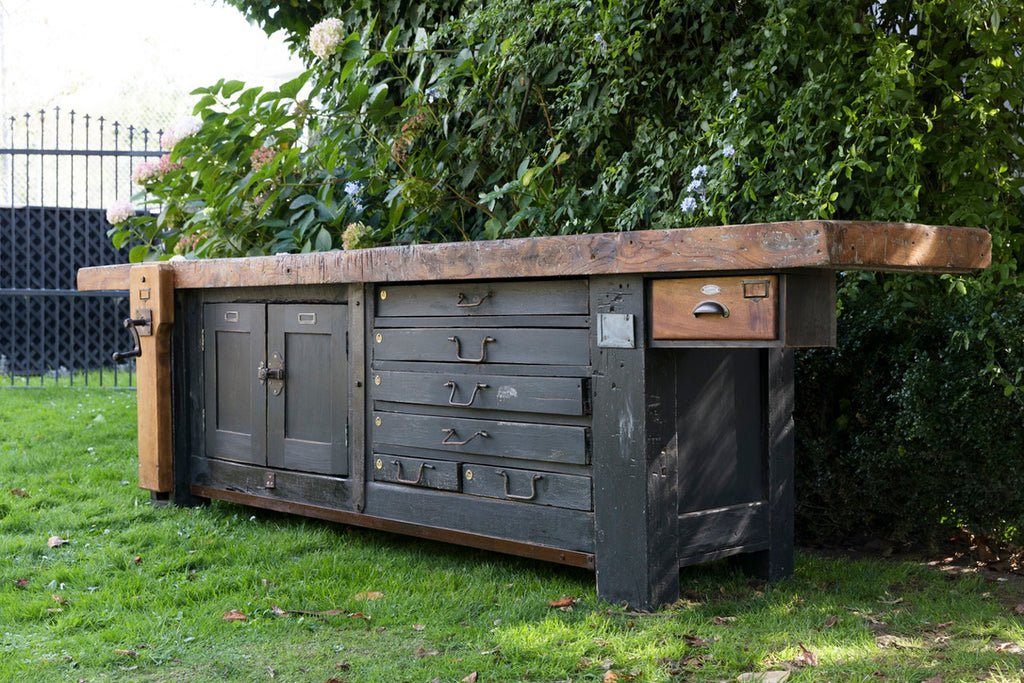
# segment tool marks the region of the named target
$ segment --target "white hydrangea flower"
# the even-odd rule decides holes
[[[168,127],[161,137],[161,146],[165,149],[171,150],[179,142],[199,132],[202,127],[202,121],[198,118],[193,116],[183,119]]]
[[[309,36],[309,47],[314,54],[321,59],[325,59],[331,55],[343,41],[343,24],[338,18],[327,18],[318,23],[311,28]]]
[[[107,208],[106,215],[108,222],[114,225],[121,223],[136,215],[136,208],[130,201],[116,201]]]

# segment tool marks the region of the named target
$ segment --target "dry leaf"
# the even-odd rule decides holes
[[[572,596],[563,596],[563,597],[553,601],[549,601],[548,605],[552,608],[566,608],[573,607],[576,603],[576,598]]]
[[[23,489],[13,489],[9,492],[12,496],[24,498],[28,498],[29,496],[28,492]]]
[[[695,647],[705,647],[711,644],[711,640],[704,639],[693,635],[686,634],[682,636],[690,646]]]
[[[422,624],[414,624],[412,627],[414,631],[421,631],[425,630],[426,626]]]
[[[115,649],[115,654],[120,656],[137,657],[138,653],[131,650]]]
[[[728,617],[724,617],[715,616],[713,619],[713,623],[720,626],[722,625],[726,625],[737,620],[737,617],[732,616]]]
[[[829,615],[826,619],[824,626],[826,628],[832,628],[843,620],[833,615]]]
[[[937,677],[926,679],[921,683],[943,683],[943,679],[939,676],[935,676]]]
[[[372,601],[384,597],[384,595],[382,592],[374,591],[366,591],[358,593],[354,596],[354,599],[359,600],[365,600]]]
[[[371,620],[371,617],[360,612],[356,612],[354,613],[349,613],[347,616],[351,618],[362,619],[369,621]]]
[[[818,666],[819,662],[817,654],[807,649],[802,643],[797,643],[801,651],[801,654],[794,658],[793,662],[799,666]]]
[[[68,603],[68,599],[66,597],[56,594],[51,594],[51,599],[61,605],[65,605]]]
[[[141,556],[135,556],[132,561],[136,564],[141,564],[143,560]]]
[[[461,678],[462,683],[475,683],[478,679],[478,673],[474,671],[462,679]]]
[[[439,656],[442,654],[438,651],[427,651],[421,647],[414,652],[414,657],[421,658],[429,656]]]
[[[47,542],[47,547],[53,548],[61,546],[68,543],[69,541],[58,536],[50,536]]]
[[[20,578],[14,580],[15,585],[20,588],[26,588],[30,585],[31,581],[25,578]]]
[[[602,681],[606,683],[609,682],[614,682],[619,680],[619,676],[613,671],[610,670],[605,672],[605,673],[602,677]]]
[[[1017,614],[1024,615],[1024,603],[1020,603],[1022,604],[1018,604],[1014,609],[1014,612]]]
[[[275,615],[280,616],[286,617],[290,616],[288,612],[277,605],[272,603],[271,609]]]
[[[238,610],[231,610],[223,614],[223,620],[230,621],[243,621],[247,620],[247,616],[242,612]]]

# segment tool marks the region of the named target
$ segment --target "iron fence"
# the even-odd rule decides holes
[[[0,157],[0,383],[12,386],[95,384],[131,387],[133,383],[133,362],[115,364],[109,353],[128,344],[119,322],[129,315],[127,292],[76,292],[75,275],[80,267],[127,262],[128,248],[114,249],[109,239],[104,208],[117,199],[128,199],[134,192],[130,178],[136,163],[160,155],[159,133],[70,112],[66,117],[57,109],[5,119]]]

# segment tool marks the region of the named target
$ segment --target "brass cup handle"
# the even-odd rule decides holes
[[[504,470],[500,470],[496,473],[504,478],[504,491],[506,498],[514,500],[528,501],[536,499],[537,492],[536,483],[544,477],[539,474],[534,474],[531,481],[531,490],[529,495],[512,494],[510,491],[510,477]]]
[[[490,438],[490,435],[486,431],[482,430],[476,432],[471,436],[469,438],[462,441],[454,441],[450,440],[456,435],[456,430],[453,428],[445,428],[441,430],[446,436],[441,443],[441,445],[461,446],[469,443],[478,437],[485,438]]]
[[[459,402],[455,401],[455,395],[458,389],[457,384],[453,381],[448,381],[443,386],[447,388],[451,388],[451,393],[448,402],[450,406],[465,407],[471,406],[474,402],[479,390],[489,388],[487,384],[479,383],[476,384],[472,394],[467,402]]]
[[[728,318],[730,314],[728,307],[724,304],[720,302],[712,300],[707,300],[699,303],[693,310],[693,316],[696,317],[703,315],[717,315],[723,318]]]
[[[478,358],[469,358],[461,356],[461,340],[456,336],[448,337],[448,341],[455,343],[455,351],[456,359],[461,362],[480,363],[485,362],[487,347],[485,346],[489,343],[494,343],[498,340],[487,335],[482,341],[480,355]]]

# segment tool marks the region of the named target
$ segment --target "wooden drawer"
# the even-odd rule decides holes
[[[478,409],[580,416],[586,412],[584,379],[580,378],[508,376],[476,374],[379,371],[373,373],[371,391],[373,400],[409,404],[460,407]]]
[[[458,464],[454,462],[395,456],[375,453],[372,462],[373,481],[396,483],[435,489],[453,491],[459,491],[459,479]]]
[[[589,477],[584,476],[469,464],[462,464],[463,493],[473,495],[587,511],[592,510],[591,482]]]
[[[587,429],[579,426],[512,422],[386,412],[378,411],[373,416],[374,431],[373,442],[377,445],[385,444],[428,449],[464,454],[470,453],[511,458],[577,464],[588,464]]]
[[[654,280],[651,284],[651,318],[652,340],[718,340],[769,341],[779,339],[779,283],[776,275],[750,277],[712,277]]]
[[[379,285],[375,292],[376,315],[388,317],[520,315],[587,315],[589,308],[589,295],[586,281],[579,280],[567,281],[556,280],[540,282],[494,282],[427,285]]]
[[[590,342],[588,329],[512,328],[391,328],[375,330],[371,344],[374,360],[447,362],[460,363],[492,363],[558,365],[588,365],[590,361]]]

